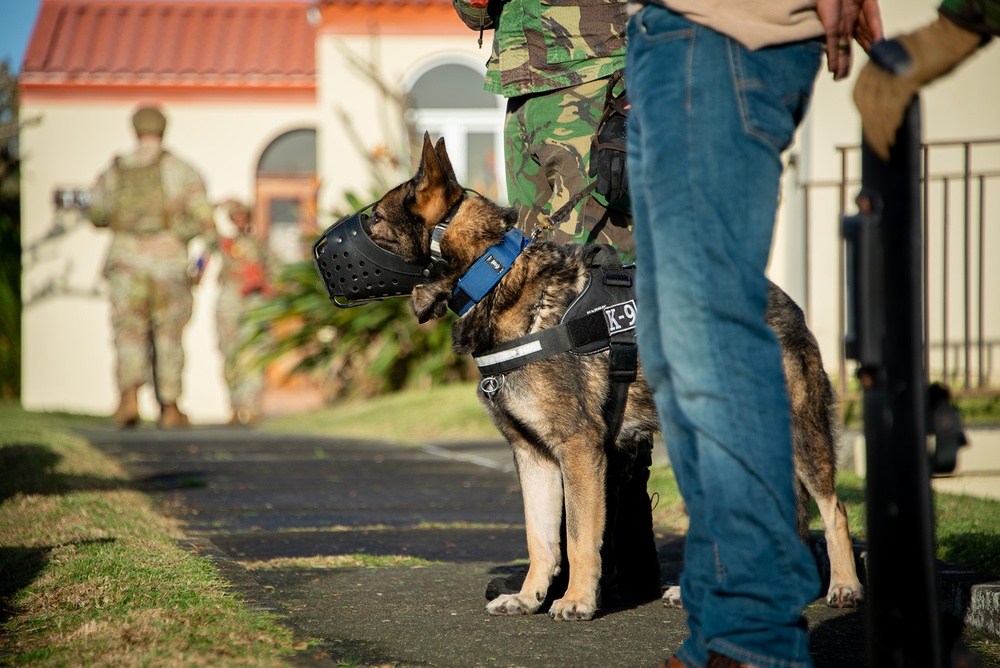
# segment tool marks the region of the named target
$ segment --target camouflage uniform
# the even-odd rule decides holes
[[[495,29],[492,54],[487,65],[486,90],[509,98],[504,133],[508,198],[519,210],[519,226],[527,232],[539,227],[548,231],[547,237],[562,242],[610,242],[630,256],[633,246],[629,216],[594,193],[581,198],[562,221],[549,222],[551,215],[593,183],[588,173],[591,143],[604,107],[608,77],[624,67],[626,13],[624,0],[576,0],[555,5],[536,0],[491,1],[486,8],[476,9],[466,0],[452,0],[464,23],[474,29]]]
[[[240,234],[232,238],[221,238],[218,245],[222,266],[219,278],[220,288],[216,312],[219,347],[224,359],[224,376],[229,389],[234,421],[245,424],[255,421],[260,414],[260,397],[264,382],[264,370],[254,363],[254,352],[245,345],[256,330],[248,327],[246,314],[263,303],[268,287],[266,272],[267,265],[264,244],[251,234]]]
[[[154,382],[158,401],[164,405],[175,405],[182,390],[181,380],[184,358],[181,336],[192,310],[192,296],[188,273],[188,242],[197,235],[214,238],[213,210],[207,199],[202,178],[194,168],[164,150],[152,154],[141,147],[135,152],[115,158],[112,166],[100,176],[91,193],[90,218],[97,227],[108,227],[114,232],[103,274],[109,282],[114,340],[117,351],[117,379],[122,392]]]
[[[992,36],[1000,36],[1000,0],[944,0],[939,7],[939,13],[959,26],[988,38]]]

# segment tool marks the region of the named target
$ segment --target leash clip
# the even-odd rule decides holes
[[[483,378],[480,383],[480,389],[491,401],[494,395],[505,385],[505,378],[504,374],[499,376],[488,376]]]

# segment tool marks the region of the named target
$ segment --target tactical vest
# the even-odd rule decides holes
[[[170,220],[166,210],[160,163],[162,156],[150,165],[131,167],[122,166],[120,159],[115,158],[115,165],[117,180],[114,199],[114,206],[110,222],[110,226],[112,230],[144,235],[156,233],[170,228]]]

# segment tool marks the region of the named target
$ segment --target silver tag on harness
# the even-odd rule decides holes
[[[603,307],[608,326],[608,330],[610,334],[614,334],[624,332],[635,329],[636,323],[637,310],[635,300],[630,300],[620,303]]]

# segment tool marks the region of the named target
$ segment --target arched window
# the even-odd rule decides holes
[[[316,234],[316,192],[317,188],[316,167],[316,131],[310,128],[290,130],[278,136],[262,152],[257,168],[257,221],[262,235],[266,236],[272,254],[281,261],[293,261],[308,257],[306,237]]]
[[[425,69],[415,79],[408,91],[410,100],[409,121],[420,137],[426,130],[433,138],[444,137],[453,166],[461,183],[487,196],[506,201],[503,155],[503,136],[504,100],[500,97],[483,91],[484,73],[482,69],[456,62],[441,62]]]
[[[301,175],[316,174],[316,133],[314,129],[297,129],[284,133],[271,142],[261,155],[258,165],[258,174],[279,175]]]

